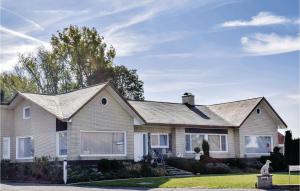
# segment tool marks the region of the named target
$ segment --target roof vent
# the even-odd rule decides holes
[[[195,105],[195,96],[191,93],[187,92],[183,94],[182,97],[182,103],[184,104]]]

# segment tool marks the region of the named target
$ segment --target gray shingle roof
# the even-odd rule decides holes
[[[153,124],[187,125],[214,126],[239,126],[254,108],[263,98],[255,98],[251,99],[225,103],[221,104],[196,106],[191,106],[179,103],[154,102],[150,101],[129,101],[133,108],[145,119],[146,123]]]
[[[76,112],[86,103],[96,94],[104,88],[107,84],[108,83],[104,83],[98,85],[63,94],[53,95],[32,94],[30,93],[18,93],[27,99],[35,103],[54,115],[61,119],[68,119]]]

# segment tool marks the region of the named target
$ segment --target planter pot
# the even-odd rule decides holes
[[[202,154],[198,153],[195,153],[195,160],[200,160],[200,155]]]

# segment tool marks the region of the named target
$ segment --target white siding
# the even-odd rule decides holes
[[[77,113],[72,119],[72,121],[68,127],[68,160],[83,160],[85,159],[90,160],[105,158],[126,159],[133,159],[133,134],[134,130],[133,123],[133,119],[120,105],[107,90],[103,90]],[[80,130],[91,131],[126,131],[127,152],[127,156],[101,157],[80,157]],[[104,106],[101,105],[101,98],[105,96],[108,100],[108,104]]]

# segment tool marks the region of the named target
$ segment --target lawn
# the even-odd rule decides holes
[[[132,179],[126,180],[106,181],[92,182],[83,185],[104,187],[110,186],[115,187],[149,187],[154,188],[158,187],[163,188],[186,187],[209,188],[254,188],[256,181],[256,174],[231,174],[227,175],[203,175],[191,177],[173,178],[164,177],[150,178]],[[288,174],[284,173],[273,173],[273,184],[277,185],[288,184],[289,182],[289,178]],[[291,175],[291,184],[300,184],[300,174]]]

